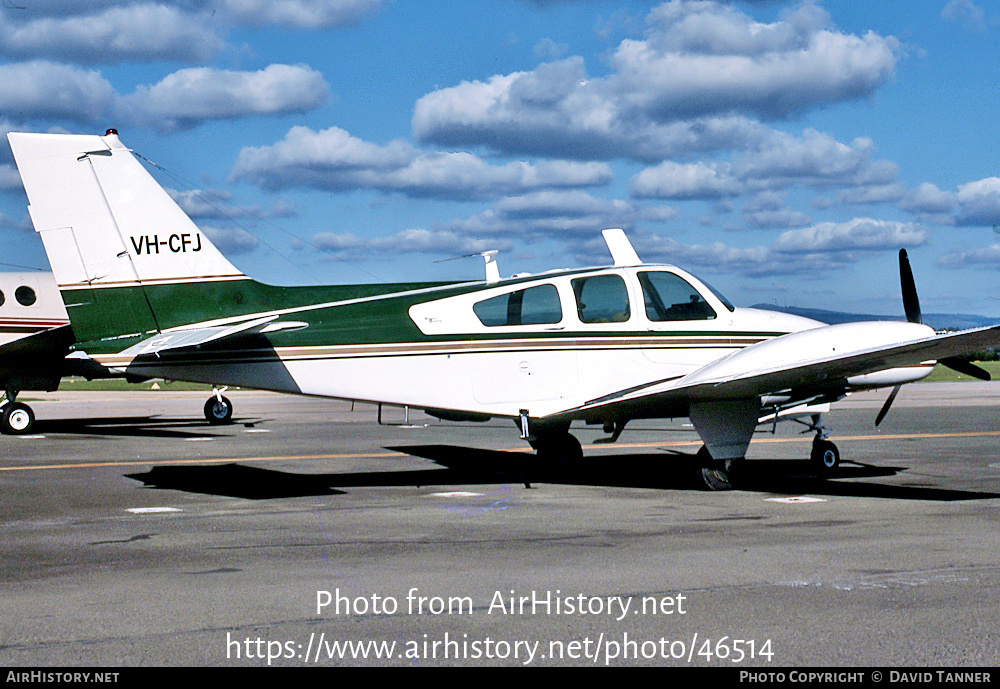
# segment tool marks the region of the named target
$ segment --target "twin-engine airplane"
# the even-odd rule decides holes
[[[582,446],[570,433],[571,421],[603,425],[612,442],[633,419],[688,417],[703,442],[697,476],[707,489],[728,489],[732,464],[744,457],[757,424],[793,417],[806,418],[816,435],[812,455],[819,468],[830,469],[839,463],[839,453],[820,421],[820,412],[853,390],[893,387],[879,421],[901,385],[926,377],[937,359],[981,376],[985,372],[951,358],[1000,344],[1000,326],[939,335],[921,321],[909,265],[901,251],[904,304],[909,322],[867,322],[832,325],[780,313],[738,308],[704,282],[677,267],[642,263],[621,229],[603,232],[615,265],[501,279],[489,255],[485,282],[279,287],[258,283],[237,270],[190,220],[111,130],[104,136],[10,133],[8,137],[29,199],[31,220],[42,238],[72,326],[74,355],[137,378],[158,377],[409,406],[448,420],[512,419],[543,461],[579,457]]]

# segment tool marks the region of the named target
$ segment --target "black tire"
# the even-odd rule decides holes
[[[3,433],[11,435],[21,435],[29,433],[33,426],[35,419],[33,411],[28,405],[15,402],[6,404],[2,408],[2,418],[0,418],[0,429]]]
[[[696,484],[700,489],[710,491],[726,491],[734,489],[732,474],[735,464],[734,460],[716,460],[712,458],[706,447],[702,446],[697,455],[695,474]]]
[[[222,425],[232,423],[233,406],[229,399],[224,396],[219,397],[213,396],[206,401],[204,408],[204,415],[211,425]]]
[[[531,444],[534,449],[539,460],[549,467],[558,468],[569,468],[575,463],[583,459],[582,446],[577,438],[568,432],[563,433],[549,433],[538,436]]]
[[[840,461],[840,457],[838,448],[833,442],[826,440],[822,440],[816,439],[813,444],[810,460],[815,470],[819,475],[825,476],[838,468]]]

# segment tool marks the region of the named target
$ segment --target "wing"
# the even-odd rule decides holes
[[[921,379],[931,362],[1000,345],[1000,326],[939,335],[923,324],[868,322],[826,326],[781,336],[747,347],[681,377],[662,380],[608,394],[579,406],[544,418],[549,422],[566,422],[575,419],[598,422],[673,416],[688,416],[713,459],[724,460],[744,457],[760,417],[762,397],[782,398],[785,405],[835,401],[854,388],[896,385]],[[877,379],[863,378],[877,373]]]
[[[723,400],[741,400],[790,393],[793,400],[828,394],[836,397],[851,389],[850,379],[890,369],[911,367],[1000,345],[1000,325],[942,335],[933,335],[900,341],[897,333],[918,332],[914,323],[853,323],[825,327],[779,337],[746,348],[684,376],[656,381],[609,394],[548,417],[552,420],[615,418],[638,418],[656,416],[656,410],[676,408],[685,404]],[[877,329],[885,330],[883,338],[891,341],[875,345],[858,347],[857,342],[869,341]]]

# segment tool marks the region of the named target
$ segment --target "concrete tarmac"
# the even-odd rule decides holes
[[[227,392],[237,408],[233,426],[210,427],[201,416],[203,393],[24,393],[39,419],[32,436],[0,436],[0,666],[582,666],[652,666],[737,668],[1000,666],[1000,409],[1000,383],[923,383],[905,387],[879,429],[873,421],[887,391],[851,396],[825,417],[844,462],[828,480],[816,478],[806,461],[812,435],[792,422],[757,433],[740,489],[716,494],[697,490],[689,476],[698,441],[686,420],[633,423],[615,444],[599,444],[600,428],[573,427],[586,449],[579,466],[539,468],[511,422],[449,423],[391,407],[379,414],[374,406],[246,391]]]

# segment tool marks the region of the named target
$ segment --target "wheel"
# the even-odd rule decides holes
[[[695,480],[700,489],[711,491],[727,491],[733,489],[732,475],[735,464],[733,460],[714,460],[704,445],[697,454],[697,464],[695,472]]]
[[[2,408],[2,415],[0,429],[5,434],[19,435],[28,433],[31,429],[35,420],[33,410],[26,404],[14,402],[6,404]]]
[[[583,456],[582,447],[578,439],[568,432],[554,432],[539,435],[531,443],[536,452],[538,459],[551,467],[562,468],[567,468],[575,462],[581,460]]]
[[[821,475],[827,474],[835,469],[839,466],[840,459],[839,450],[832,441],[816,439],[813,444],[810,460],[817,472]]]
[[[233,411],[233,406],[229,399],[224,396],[219,397],[213,396],[206,401],[204,408],[204,415],[211,425],[219,425],[231,423]]]

